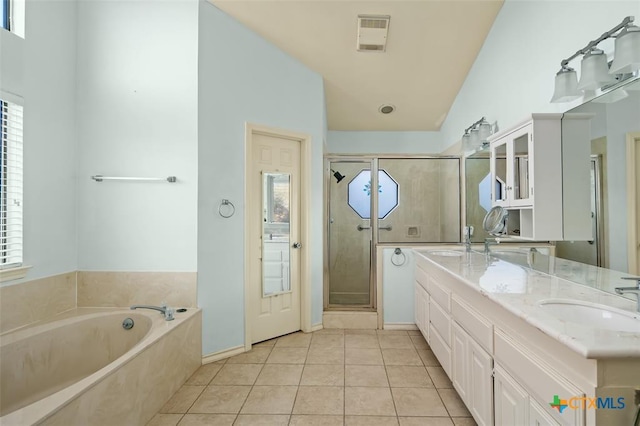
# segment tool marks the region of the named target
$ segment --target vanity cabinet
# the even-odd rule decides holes
[[[513,127],[497,133],[489,138],[490,148],[490,170],[492,178],[491,193],[492,205],[505,207],[509,212],[507,233],[513,237],[528,240],[592,240],[590,189],[588,183],[590,179],[590,114],[533,114],[524,121]]]
[[[415,323],[427,342],[429,341],[429,295],[426,289],[427,283],[426,284],[427,276],[423,273],[418,273],[415,283],[414,304]],[[421,283],[422,280],[425,284]]]
[[[479,425],[493,425],[493,359],[491,354],[493,343],[493,325],[486,319],[455,294],[452,294],[452,371],[451,378],[453,385]]]

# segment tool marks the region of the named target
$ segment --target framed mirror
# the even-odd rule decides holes
[[[263,180],[262,203],[263,207],[262,224],[262,283],[263,297],[274,296],[291,291],[290,274],[290,219],[291,179],[290,173],[263,173]]]

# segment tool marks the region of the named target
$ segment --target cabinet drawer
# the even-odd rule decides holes
[[[447,346],[451,347],[451,323],[450,316],[444,311],[442,307],[431,298],[429,304],[429,321],[438,332],[443,339]]]
[[[416,267],[415,272],[415,279],[418,284],[425,289],[425,292],[428,288],[428,284],[429,278],[427,274],[421,269]]]
[[[443,369],[449,378],[451,378],[451,350],[449,346],[444,341],[441,335],[436,330],[431,323],[429,326],[430,346],[434,354],[440,363]]]
[[[534,358],[525,353],[525,349],[520,346],[501,330],[495,330],[495,360],[509,370],[510,374],[515,378],[540,405],[544,406],[550,416],[563,425],[585,425],[585,409],[573,409],[567,410],[561,415],[547,407],[549,402],[554,400],[554,395],[558,395],[565,400],[575,396],[584,396],[584,393],[553,370],[542,361]]]
[[[429,276],[428,286],[427,290],[432,298],[448,313],[451,311],[451,295],[450,291],[440,284],[437,281],[433,276]]]
[[[466,303],[454,296],[452,298],[452,316],[469,335],[489,353],[493,353],[493,324]]]

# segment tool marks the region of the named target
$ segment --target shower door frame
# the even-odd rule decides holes
[[[323,229],[324,239],[323,247],[324,259],[323,288],[323,311],[356,311],[377,312],[379,328],[382,328],[382,301],[381,297],[382,283],[378,276],[377,248],[381,246],[397,246],[401,243],[378,243],[378,199],[377,194],[373,199],[371,210],[371,216],[375,215],[375,220],[370,222],[372,235],[371,240],[370,267],[369,273],[370,293],[370,305],[329,305],[330,268],[329,261],[329,223],[330,211],[329,188],[333,177],[330,170],[330,163],[335,162],[349,162],[370,161],[371,167],[371,173],[372,187],[377,187],[379,161],[387,159],[455,159],[459,161],[459,196],[460,222],[464,223],[466,202],[464,198],[464,169],[463,155],[455,155],[391,154],[386,153],[378,154],[372,153],[368,154],[324,154],[324,209],[323,217],[324,225]],[[462,229],[460,229],[460,241],[463,241]],[[418,243],[418,245],[438,244],[436,243]]]
[[[329,250],[330,244],[329,240],[330,232],[329,226],[330,210],[331,205],[329,197],[330,193],[329,188],[333,177],[331,173],[331,163],[354,163],[361,162],[364,164],[368,161],[371,171],[371,188],[377,187],[378,175],[377,177],[378,163],[378,158],[371,155],[360,155],[356,156],[350,155],[345,156],[341,155],[325,156],[325,191],[324,198],[325,202],[324,217],[324,251],[325,255],[324,270],[323,310],[331,310],[364,311],[375,312],[377,303],[377,293],[375,283],[376,260],[375,251],[377,244],[377,236],[378,232],[377,219],[377,214],[375,214],[375,224],[373,219],[374,214],[378,209],[378,199],[377,194],[371,197],[372,201],[370,219],[371,235],[369,255],[370,262],[369,269],[369,305],[329,305],[330,281],[330,261]]]

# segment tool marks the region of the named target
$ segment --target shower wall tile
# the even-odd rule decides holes
[[[67,273],[8,286],[0,287],[0,334],[4,332],[36,322],[76,307],[76,272]]]
[[[128,272],[94,271],[78,271],[78,307],[123,307],[137,304],[158,305],[165,301],[169,306],[180,307],[196,307],[197,272]]]

